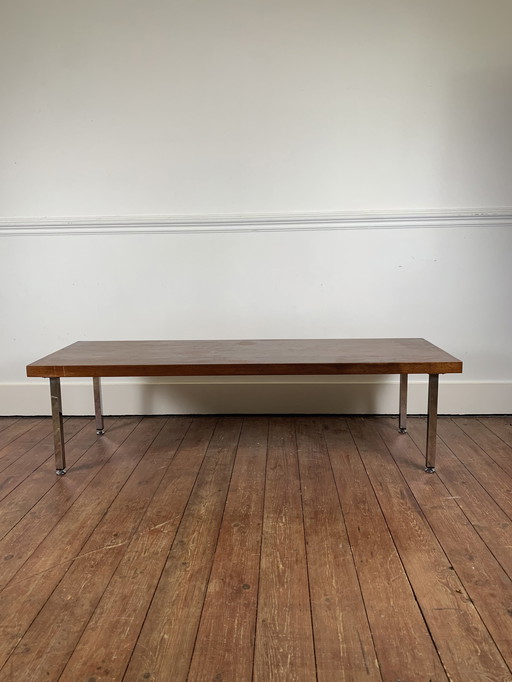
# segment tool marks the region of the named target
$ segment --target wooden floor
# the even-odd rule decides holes
[[[0,418],[0,680],[68,681],[135,680],[228,682],[383,680],[387,682],[512,680],[512,418],[440,418],[437,474],[423,472],[425,419],[410,417],[407,435],[399,435],[394,418],[280,417],[107,418],[105,436],[97,437],[92,419],[72,418],[65,421],[69,474],[59,479],[54,473],[50,419]]]

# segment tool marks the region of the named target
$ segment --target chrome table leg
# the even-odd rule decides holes
[[[96,431],[97,435],[104,435],[104,426],[102,410],[101,387],[101,381],[100,377],[93,377],[94,403],[95,409]]]
[[[429,374],[428,404],[427,425],[426,454],[426,458],[425,469],[427,473],[435,473],[436,444],[437,430],[438,391],[439,374]]]
[[[65,451],[63,427],[61,392],[60,378],[56,377],[49,378],[50,383],[51,403],[54,441],[55,457],[56,474],[60,476],[66,474]]]
[[[406,433],[407,421],[407,402],[408,380],[408,374],[400,374],[400,390],[399,413],[399,433]]]

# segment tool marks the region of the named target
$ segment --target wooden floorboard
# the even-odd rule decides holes
[[[164,567],[126,673],[127,679],[172,680],[179,682],[187,677],[209,579],[241,428],[241,418],[222,418],[218,423],[207,450]]]
[[[509,476],[512,476],[512,447],[502,440],[498,435],[493,433],[491,430],[482,428],[481,422],[468,418],[458,417],[452,420],[455,424],[501,467]]]
[[[450,564],[449,569],[456,575],[463,587],[462,594],[455,588],[458,599],[464,599],[468,604],[467,622],[469,635],[467,645],[468,650],[475,650],[474,633],[478,632],[478,661],[482,660],[482,642],[488,640],[488,633],[507,663],[512,667],[512,640],[509,632],[511,617],[509,611],[512,600],[512,583],[487,546],[439,477],[435,476],[426,476],[416,462],[410,458],[410,448],[404,437],[398,433],[389,420],[377,420],[377,428],[400,470]],[[473,667],[476,663],[465,653],[465,657],[475,673],[479,670]],[[460,650],[464,650],[464,640],[461,636],[457,645]],[[475,606],[476,615],[469,604]]]
[[[20,417],[0,417],[0,431],[2,431],[9,427],[13,426],[15,423],[20,421]]]
[[[17,418],[0,417],[0,430],[2,433],[0,444],[0,458],[2,457],[4,449],[8,444],[17,438],[23,433],[27,431],[37,424],[41,422],[41,418],[33,417]]]
[[[51,548],[57,541],[56,526],[78,498],[86,489],[123,440],[133,431],[139,419],[125,420],[116,423],[112,418],[105,421],[108,434],[105,438],[98,439],[90,421],[90,428],[83,429],[68,445],[67,459],[70,465],[74,466],[74,475],[61,483],[59,478],[55,476],[53,463],[33,475],[4,501],[0,527],[9,519],[9,530],[0,541],[0,557],[9,555],[9,562],[4,562],[1,573],[0,588],[4,587],[20,569],[31,556],[49,534],[53,533],[52,539],[43,546],[40,552],[51,560],[54,555]],[[71,529],[76,538],[82,531],[83,525],[71,520]]]
[[[258,607],[254,665],[254,681],[290,679],[298,681],[316,679],[313,633],[308,579],[300,481],[295,431],[295,421],[291,418],[274,418],[270,421],[260,572]]]
[[[512,416],[506,417],[482,417],[477,421],[479,422],[488,429],[500,437],[504,442],[510,446],[512,446]]]
[[[317,674],[319,681],[351,680],[355,669],[361,681],[379,678],[378,663],[351,548],[325,441],[323,437],[321,424],[310,419],[296,420],[296,428],[307,553],[307,557]]]
[[[65,680],[89,679],[92,671],[98,679],[122,679],[138,638],[173,541],[214,429],[215,419],[195,420],[179,444],[177,452],[170,462],[160,484],[145,513],[139,528],[127,547],[126,551],[90,621],[75,649],[60,679]],[[170,420],[168,427],[175,429],[174,442],[168,441],[169,452],[171,456],[179,435],[173,425],[174,420]],[[117,642],[113,656],[112,640]],[[183,429],[179,421],[178,428]]]
[[[196,640],[188,680],[216,679],[237,680],[251,679],[252,674],[258,594],[260,557],[265,481],[266,458],[268,438],[268,418],[253,419],[245,421],[242,428],[218,541]]]
[[[440,658],[423,617],[403,564],[397,551],[394,540],[370,480],[368,472],[357,448],[346,420],[334,418],[324,419],[324,432],[339,493],[351,548],[375,646],[376,653],[383,680],[402,680],[415,675],[417,679],[447,680]]]
[[[436,474],[423,472],[425,419],[409,418],[407,434],[399,434],[394,418],[257,417],[126,417],[105,419],[106,435],[97,437],[93,419],[66,419],[68,475],[55,477],[49,418],[0,418],[0,681],[129,682],[137,680],[209,682],[290,681],[316,682],[512,681],[512,419],[508,417],[440,418]]]
[[[453,419],[441,419],[439,423],[438,434],[450,449],[466,467],[481,483],[486,489],[491,491],[496,502],[512,520],[512,477],[499,466],[495,459],[495,453],[486,451],[482,448],[460,428]]]
[[[16,464],[30,449],[52,433],[52,428],[49,420],[33,419],[21,420],[1,432],[0,449],[0,473],[9,468],[12,464]],[[3,475],[1,481],[3,489],[6,479]]]
[[[512,521],[493,499],[492,488],[486,490],[478,479],[469,471],[444,442],[439,439],[437,445],[437,456],[438,460],[437,475],[447,488],[447,496],[456,501],[473,527],[479,534],[508,575],[512,579]],[[418,447],[421,454],[421,462],[424,455],[425,441],[424,424],[418,419],[409,419],[408,433]]]
[[[387,448],[380,437],[372,420],[354,419],[349,422],[351,430],[390,530],[414,592],[440,656],[452,680],[464,681],[470,679],[472,675],[485,678],[491,663],[497,667],[496,678],[501,680],[506,670],[503,660],[449,560],[427,521],[419,503],[391,457]],[[453,631],[458,631],[457,639],[453,639]]]

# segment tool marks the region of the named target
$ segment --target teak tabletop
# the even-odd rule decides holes
[[[408,374],[424,373],[429,375],[428,411],[426,453],[426,471],[434,472],[436,442],[438,386],[439,374],[462,372],[462,362],[424,339],[328,339],[306,340],[223,340],[79,341],[28,365],[26,374],[31,377],[48,377],[50,382],[55,451],[56,471],[58,475],[66,474],[60,379],[67,377],[93,377],[93,384],[97,434],[104,433],[101,400],[100,377],[149,376],[306,375],[400,374],[399,429],[402,434],[406,432]]]
[[[431,373],[456,373],[462,371],[462,362],[424,339],[322,339],[318,340],[256,340],[110,341],[78,341],[27,366],[27,375],[41,377],[171,376],[234,375],[313,375]]]

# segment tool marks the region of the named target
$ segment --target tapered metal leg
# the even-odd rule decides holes
[[[399,433],[406,433],[407,423],[407,402],[408,380],[408,374],[400,374],[400,391],[399,414]]]
[[[425,468],[426,472],[431,473],[435,472],[436,447],[437,427],[438,393],[439,374],[429,374],[428,404],[427,427],[426,452],[426,461]]]
[[[54,441],[55,457],[56,474],[60,476],[66,474],[65,451],[63,425],[60,378],[50,378],[50,387],[52,415]]]
[[[101,381],[100,377],[93,377],[94,402],[95,408],[96,432],[99,436],[104,434],[104,426],[102,410],[101,387]]]

